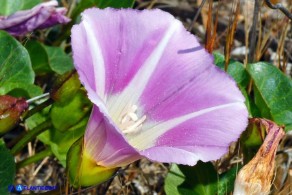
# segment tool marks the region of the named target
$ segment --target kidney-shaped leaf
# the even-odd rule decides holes
[[[44,46],[44,45],[37,41],[31,40],[32,41],[28,41],[25,45],[26,48],[29,53],[31,60],[33,69],[37,75],[43,75],[41,74],[51,73],[52,71],[49,65],[49,58]]]
[[[16,40],[6,32],[0,31],[0,89],[0,95],[3,95],[15,89],[22,89],[29,92],[27,94],[36,94],[27,89],[27,85],[31,85],[34,83],[34,79],[35,75],[31,65],[30,57],[26,49]],[[35,89],[38,90],[40,89]]]
[[[73,65],[72,58],[67,55],[60,47],[56,47],[46,46],[45,47],[49,60],[49,64],[52,70],[57,73],[59,74],[63,74],[73,69]]]
[[[212,164],[210,163],[204,163],[200,161],[194,167],[182,165],[177,166],[173,164],[170,170],[165,181],[165,193],[171,195],[175,194],[194,195],[212,195],[216,194],[217,190],[217,174]]]
[[[267,63],[259,62],[260,63],[250,64],[246,67],[249,73],[254,82],[254,90],[255,102],[261,113],[261,117],[262,117],[274,120],[277,124],[286,126],[286,130],[292,130],[292,80],[283,74],[279,69],[272,65]]]
[[[218,175],[211,163],[204,163],[199,161],[197,165],[193,167],[173,164],[166,178],[165,183],[165,190],[166,194],[171,195],[216,195],[214,194],[222,195],[229,194],[233,190],[235,177],[238,171],[238,167],[234,167],[226,172],[218,176]]]

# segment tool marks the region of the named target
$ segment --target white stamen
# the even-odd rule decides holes
[[[127,134],[130,133],[135,133],[139,131],[142,127],[142,123],[146,120],[146,116],[144,114],[144,116],[132,125],[128,127],[124,130],[123,129],[123,133]]]
[[[125,135],[134,134],[140,131],[145,120],[146,120],[146,116],[145,115],[143,116],[139,119],[138,114],[137,116],[136,112],[138,108],[136,105],[133,105],[133,106],[129,108],[124,111],[123,112],[122,116],[119,121],[119,126],[122,131]]]

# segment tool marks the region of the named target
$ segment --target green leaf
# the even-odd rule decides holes
[[[44,45],[37,41],[29,41],[26,43],[26,47],[30,55],[30,56],[32,63],[33,68],[37,75],[42,75],[55,72],[59,74],[63,74],[73,69],[73,65],[72,58],[65,53],[62,48],[58,47],[53,47]]]
[[[53,72],[49,64],[49,58],[46,50],[44,46],[44,45],[37,41],[35,41],[31,40],[33,41],[28,41],[25,45],[25,46],[29,53],[32,63],[33,70],[34,70],[37,75],[40,75]]]
[[[243,64],[234,60],[230,60],[230,62],[227,69],[227,73],[232,76],[239,86],[243,88],[247,86],[249,82],[249,76]],[[224,66],[225,62],[224,55],[216,52],[214,53],[213,53],[215,65],[219,67],[223,70],[224,70]]]
[[[234,167],[222,174],[218,176],[218,175],[211,163],[204,163],[199,161],[197,165],[193,167],[173,164],[166,178],[164,188],[167,195],[216,195],[214,194],[223,195],[230,194],[233,190],[234,186],[234,182],[239,168],[238,167]]]
[[[273,120],[279,125],[285,125],[287,130],[291,130],[292,128],[292,80],[283,74],[279,69],[272,65],[267,63],[259,62],[260,63],[250,64],[247,67],[248,72],[253,80],[254,84],[254,97],[255,103],[257,107],[260,111],[261,117],[267,118]]]
[[[49,64],[51,69],[55,72],[59,74],[63,74],[73,69],[73,63],[72,58],[67,55],[61,48],[57,47],[44,46],[47,53],[49,60]]]
[[[182,165],[177,166],[173,164],[170,170],[165,181],[165,193],[171,195],[175,194],[194,195],[212,195],[216,194],[217,190],[217,173],[211,163],[204,163],[200,161],[194,167]]]
[[[26,91],[29,96],[39,93],[39,91],[35,85],[31,90],[28,86],[32,86],[34,79],[35,75],[32,67],[29,55],[27,51],[20,43],[7,33],[3,31],[0,31],[0,78],[0,95],[3,95],[13,90],[20,89]]]
[[[6,94],[10,95],[14,97],[21,97],[30,98],[38,96],[42,94],[42,90],[41,88],[37,86],[32,84],[16,83],[7,83],[4,88],[0,88],[0,94]]]
[[[30,9],[39,4],[43,1],[41,0],[22,0],[22,3],[21,10],[26,10]]]
[[[85,92],[80,90],[74,95],[74,97],[71,101],[64,104],[56,102],[52,107],[50,114],[52,121],[53,124],[55,128],[61,131],[65,131],[67,130],[78,123],[85,117],[88,115],[91,109],[91,103],[88,99]]]
[[[1,4],[0,9],[0,15],[4,15],[7,16],[12,14],[16,12],[17,11],[22,10],[26,10],[30,9],[39,4],[43,1],[41,0],[0,0]]]
[[[114,0],[94,0],[93,2],[95,3],[97,7],[102,8],[110,7],[117,8],[128,8],[133,6],[134,2],[134,0],[118,0],[120,1]]]
[[[5,146],[4,142],[1,139],[0,141],[0,160],[1,158],[0,165],[0,194],[3,195],[9,194],[8,191],[8,186],[13,184],[15,175],[15,171],[16,171],[14,158],[10,152]]]
[[[39,139],[44,143],[50,146],[52,150],[53,153],[60,162],[65,168],[66,164],[66,160],[67,154],[72,144],[76,141],[82,136],[84,135],[85,130],[88,120],[88,116],[86,119],[86,117],[76,125],[69,130],[71,131],[68,131],[62,132],[56,129],[49,129],[51,130],[45,132],[38,136]]]
[[[17,11],[21,9],[22,5],[22,0],[1,0],[0,13],[0,15],[4,15],[7,16],[12,14]]]
[[[135,1],[136,0],[82,0],[84,1],[80,1],[80,2],[73,11],[72,16],[73,20],[75,20],[80,13],[86,9],[90,7],[107,8],[105,7],[122,8],[128,8],[132,7]]]
[[[224,173],[219,176],[218,189],[217,194],[220,195],[224,195],[229,194],[233,191],[234,187],[234,183],[238,172],[240,168],[236,166],[232,168],[231,169]]]
[[[53,106],[47,108],[38,113],[35,114],[26,120],[25,122],[29,129],[34,128],[51,117],[52,123],[54,124],[54,128],[52,128],[37,137],[44,143],[50,146],[54,155],[55,155],[62,165],[65,166],[67,153],[72,144],[83,135],[88,121],[90,112],[91,104],[87,97],[85,92],[80,90],[80,91],[76,93],[73,99],[67,104],[58,104],[54,103]]]
[[[165,180],[165,184],[164,189],[167,195],[180,195],[179,191],[178,190],[178,186],[182,184],[184,182],[185,178],[184,174],[182,172],[176,164],[172,164],[170,169]]]

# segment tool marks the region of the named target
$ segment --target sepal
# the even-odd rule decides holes
[[[82,137],[73,144],[70,149],[67,155],[67,173],[68,173],[71,185],[76,188],[81,187],[91,186],[100,184],[110,179],[115,173],[118,169],[117,167],[115,168],[109,168],[98,165],[97,164],[88,154],[87,152],[83,150],[83,137]]]

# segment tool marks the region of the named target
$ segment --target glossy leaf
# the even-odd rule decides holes
[[[0,95],[6,94],[13,90],[17,95],[17,90],[20,89],[26,91],[29,96],[32,96],[40,93],[40,89],[36,87],[28,88],[28,86],[33,84],[35,75],[31,65],[30,57],[26,49],[16,40],[11,36],[4,31],[0,31],[0,78]]]
[[[26,97],[27,99],[30,98],[41,95],[43,90],[39,87],[35,85],[31,84],[17,83],[7,83],[5,87],[6,88],[0,88],[0,93],[1,95],[6,94],[16,97]]]
[[[33,68],[36,73],[36,74],[41,75],[54,72],[59,74],[63,74],[73,69],[73,65],[72,58],[65,53],[60,47],[55,47],[47,46],[36,41],[29,41],[26,45],[26,47],[30,55],[31,61],[32,59],[32,64]]]
[[[254,100],[257,107],[259,108],[261,116],[260,117],[271,119],[280,125],[285,125],[287,130],[291,130],[292,128],[292,80],[285,76],[279,69],[272,65],[267,63],[260,62],[258,63],[248,65],[247,69],[254,83]]]
[[[230,194],[230,192],[232,192],[234,188],[234,182],[237,174],[240,168],[236,166],[232,168],[231,169],[224,173],[219,176],[218,189],[217,194],[219,195],[223,195]]]
[[[91,109],[91,102],[87,99],[86,94],[85,92],[80,90],[80,91],[75,94],[73,99],[65,104],[60,103],[62,104],[56,102],[52,107],[50,114],[54,127],[59,130],[62,131],[68,130],[71,127],[75,125],[81,121],[84,117],[88,116],[89,113]]]
[[[13,184],[15,175],[15,171],[16,171],[14,158],[10,152],[6,147],[3,141],[1,139],[0,142],[0,160],[1,158],[0,165],[0,194],[3,195],[9,194],[8,187]]]
[[[175,194],[194,195],[212,195],[216,194],[217,190],[217,173],[211,163],[204,163],[199,160],[198,164],[193,167],[180,165],[181,166],[173,165],[169,172],[165,181],[165,193],[171,195]]]
[[[50,68],[55,72],[59,74],[63,74],[73,69],[73,65],[72,58],[67,55],[60,47],[55,47],[45,46],[45,49],[47,53],[49,61]]]
[[[248,84],[249,80],[249,76],[247,72],[242,63],[239,62],[234,60],[230,60],[230,62],[228,66],[227,73],[232,76],[237,83],[240,87],[246,87]],[[219,53],[215,53],[213,54],[214,58],[214,64],[222,69],[224,69],[225,60],[223,55]]]
[[[25,45],[28,51],[32,62],[32,66],[34,70],[37,75],[40,75],[52,72],[52,70],[49,64],[49,58],[45,48],[44,45],[37,41],[28,41]]]
[[[234,181],[236,177],[238,171],[238,167],[234,167],[219,176],[211,163],[204,163],[200,161],[196,166],[192,167],[180,165],[173,164],[166,178],[165,183],[165,187],[164,187],[166,194],[171,195],[212,195],[216,194],[220,195],[224,195],[228,194],[233,191],[234,185]]]

